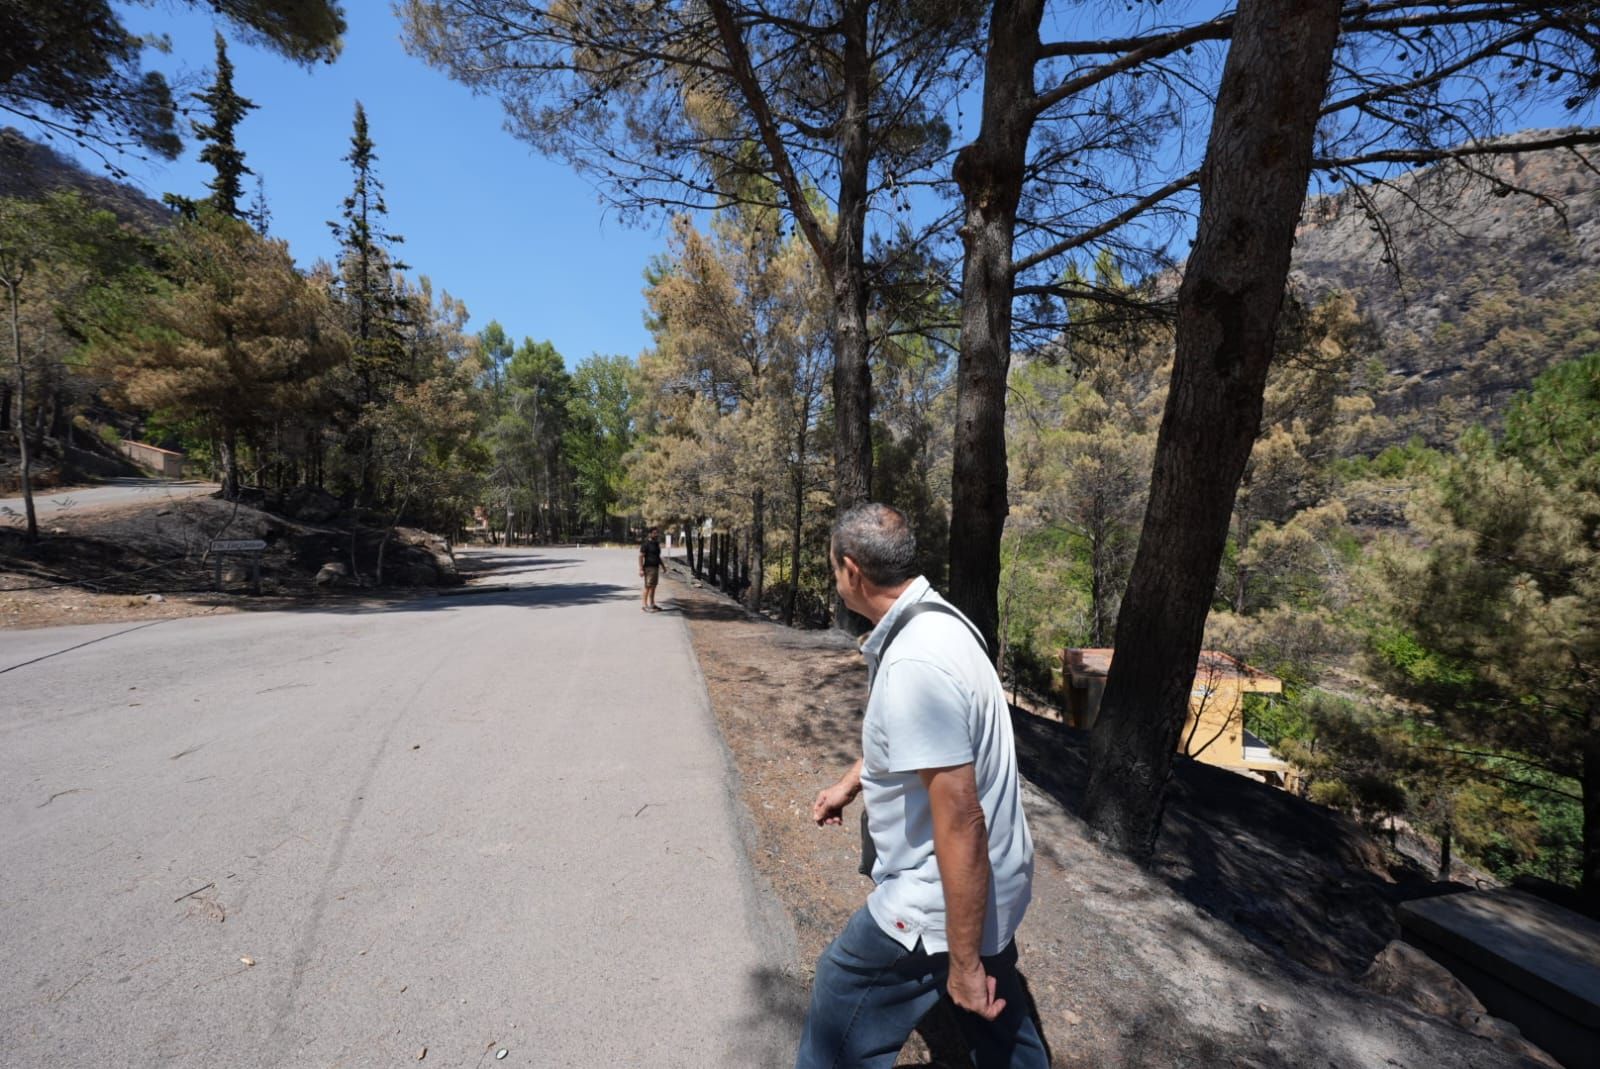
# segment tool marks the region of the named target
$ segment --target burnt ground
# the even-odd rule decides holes
[[[1141,867],[1096,845],[1078,815],[1087,768],[1086,736],[1056,721],[1017,710],[1013,717],[1037,857],[1034,899],[1019,937],[1022,968],[1056,1066],[1424,1067],[1552,1065],[1505,1024],[1474,1010],[1450,1018],[1423,1011],[1425,1005],[1471,1006],[1426,967],[1383,979],[1389,998],[1361,983],[1368,966],[1399,934],[1393,908],[1400,900],[1440,890],[1342,816],[1234,774],[1186,761],[1179,764],[1156,857]],[[859,843],[854,824],[818,829],[809,818],[810,800],[857,757],[864,672],[852,642],[833,633],[793,631],[748,613],[672,564],[661,602],[688,622],[715,715],[732,754],[750,824],[752,863],[794,921],[800,958],[773,981],[804,989],[817,956],[867,894],[871,883],[856,872]],[[900,1065],[965,1065],[940,1008],[901,1057]]]
[[[17,526],[0,527],[0,628],[174,617],[202,612],[282,608],[322,599],[403,595],[413,588],[457,585],[462,581],[443,542],[426,533],[401,527],[385,552],[386,586],[378,590],[351,575],[371,575],[382,530],[303,522],[253,507],[206,496],[75,513],[42,527],[39,541],[29,546]],[[225,558],[223,591],[214,590],[214,561],[205,554],[212,539],[260,539],[268,544],[262,556],[260,595],[250,593],[245,557]],[[328,563],[339,564],[347,574],[337,582],[318,585],[316,575]]]

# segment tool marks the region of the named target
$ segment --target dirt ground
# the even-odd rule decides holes
[[[1137,866],[1094,845],[1077,813],[1086,772],[1086,740],[1059,722],[1017,711],[1014,720],[1036,860],[1034,898],[1019,937],[1021,967],[1055,1066],[1072,1067],[1447,1067],[1553,1066],[1509,1025],[1487,1016],[1464,990],[1439,993],[1449,981],[1415,966],[1385,998],[1360,983],[1371,962],[1399,936],[1393,904],[1434,889],[1422,875],[1390,860],[1361,830],[1330,812],[1233,774],[1185,761],[1176,777],[1159,851],[1149,866]],[[813,961],[871,889],[857,870],[859,839],[852,819],[844,827],[818,828],[809,818],[810,801],[857,757],[865,671],[852,642],[833,633],[792,631],[748,613],[674,564],[668,570],[661,603],[686,616],[715,713],[739,772],[741,795],[753,822],[753,863],[793,918],[800,954],[791,979],[808,987]],[[941,1006],[902,1056],[899,1065],[966,1065]],[[1455,1006],[1451,1017],[1422,1011],[1443,1002]],[[1407,957],[1397,947],[1384,960]]]

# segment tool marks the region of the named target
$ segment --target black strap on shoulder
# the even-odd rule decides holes
[[[987,656],[988,646],[977,630],[965,616],[950,606],[934,601],[919,601],[905,608],[896,620],[877,655],[881,662],[895,639],[911,620],[924,613],[935,612],[953,617],[961,621]]]

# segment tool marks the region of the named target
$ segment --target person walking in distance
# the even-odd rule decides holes
[[[659,611],[655,601],[662,559],[658,527],[651,527],[646,537],[641,544],[639,554],[639,573],[643,580],[641,610],[648,612]]]
[[[845,511],[833,528],[829,553],[838,593],[848,607],[875,625],[862,646],[871,689],[862,728],[862,757],[835,783],[818,793],[811,814],[819,825],[841,825],[844,810],[859,793],[865,797],[864,847],[871,847],[873,892],[818,961],[809,1010],[803,1029],[796,1069],[888,1069],[924,1012],[947,990],[978,1066],[1047,1067],[1048,1054],[1027,1008],[1013,938],[1031,896],[1033,846],[1022,807],[1009,709],[990,656],[972,623],[941,598],[915,569],[916,540],[903,513],[886,505],[868,502]]]

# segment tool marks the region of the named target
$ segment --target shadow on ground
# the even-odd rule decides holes
[[[1437,889],[1421,872],[1391,865],[1366,834],[1347,818],[1245,777],[1180,757],[1175,764],[1162,832],[1148,869],[1184,898],[1255,942],[1323,972],[1352,977],[1361,973],[1384,946],[1399,935],[1394,905]],[[1088,766],[1088,734],[1055,722],[1016,711],[1013,716],[1021,774],[1074,815],[1081,817]]]

